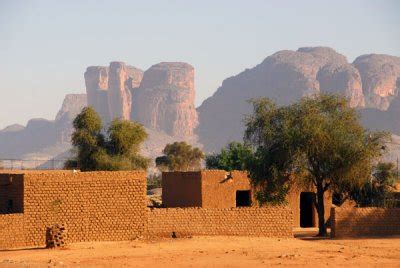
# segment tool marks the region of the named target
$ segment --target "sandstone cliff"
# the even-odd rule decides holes
[[[94,108],[100,116],[105,122],[110,122],[110,114],[108,106],[107,92],[108,86],[108,68],[100,66],[89,66],[84,74],[87,96],[88,105]]]
[[[230,141],[237,140],[241,142],[244,128],[243,121],[244,115],[251,112],[251,106],[246,100],[256,97],[264,96],[272,99],[281,105],[292,103],[302,97],[321,92],[342,94],[348,97],[351,105],[359,110],[364,126],[374,130],[387,130],[395,134],[400,135],[400,97],[398,93],[400,89],[400,57],[370,54],[358,57],[352,64],[348,63],[345,57],[330,48],[318,47],[314,48],[301,48],[296,51],[280,51],[268,57],[258,65],[223,81],[221,87],[196,110],[194,106],[195,91],[193,67],[185,63],[164,62],[154,65],[145,72],[120,62],[112,62],[109,67],[96,66],[88,67],[84,75],[87,94],[87,103],[95,108],[106,124],[116,116],[141,122],[147,129],[149,136],[142,149],[142,153],[153,158],[160,154],[166,143],[178,140],[185,140],[197,146],[203,144],[207,152],[218,150]],[[63,158],[70,147],[70,136],[72,132],[72,120],[86,104],[85,94],[67,95],[55,120],[33,119],[29,121],[26,127],[16,125],[0,130],[0,157],[13,158],[34,158],[38,156],[48,158],[58,154]]]
[[[106,124],[115,118],[122,118],[128,120],[130,119],[132,98],[132,91],[139,86],[143,76],[143,71],[139,69],[121,62],[111,62],[109,67],[95,66],[88,67],[84,76],[85,78],[86,90],[88,97],[88,105],[93,107],[98,112],[102,119]]]
[[[330,48],[322,47],[302,48],[296,51],[280,51],[268,57],[261,63],[252,69],[248,69],[237,75],[224,80],[221,87],[217,90],[213,96],[204,101],[198,109],[199,117],[199,126],[196,131],[202,143],[208,151],[218,150],[227,143],[234,140],[242,140],[243,132],[243,116],[251,111],[251,105],[246,101],[252,98],[264,96],[272,99],[280,105],[290,104],[304,96],[309,96],[319,92],[325,92],[343,94],[349,98],[353,107],[364,107],[364,98],[361,83],[361,77],[357,69],[348,63],[345,57]]]
[[[195,95],[194,80],[194,68],[190,65],[186,63],[172,62],[165,62],[154,65],[145,72],[140,87],[133,91],[132,106],[132,119],[140,122],[145,126],[151,129],[164,132],[171,136],[182,137],[188,137],[193,135],[193,129],[198,125],[197,113],[194,104]]]
[[[131,90],[133,90],[133,86],[139,84],[142,77],[142,71],[138,69],[134,68],[131,69],[122,62],[111,62],[109,68],[108,91],[108,106],[110,114],[110,119],[118,118],[130,120],[131,108],[132,101]],[[135,76],[130,78],[130,75]]]
[[[362,86],[365,97],[366,107],[377,108],[381,110],[386,110],[390,105],[391,100],[398,94],[396,87],[397,80],[400,80],[400,58],[386,55],[371,54],[361,56],[356,59],[353,64],[360,72],[362,80]]]

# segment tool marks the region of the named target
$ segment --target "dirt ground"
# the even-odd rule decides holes
[[[212,237],[202,236],[189,238],[127,241],[123,242],[90,242],[70,244],[67,249],[33,249],[0,251],[0,267],[9,267],[78,266],[82,267],[91,266],[103,266],[124,267],[128,266],[143,267],[256,267],[273,265],[318,267],[322,266],[395,267],[400,267],[400,237],[392,238],[361,239],[349,240],[337,240],[309,238],[296,238],[284,239],[260,237],[228,237],[224,236]]]

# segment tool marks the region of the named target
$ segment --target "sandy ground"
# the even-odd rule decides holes
[[[202,237],[150,240],[143,240],[119,242],[96,242],[71,244],[65,249],[33,249],[0,251],[0,267],[9,267],[78,266],[84,267],[91,266],[124,267],[128,266],[145,267],[263,267],[273,265],[318,267],[322,266],[395,267],[400,267],[400,237],[392,238],[361,239],[351,240],[338,240],[307,238],[297,238],[285,239],[258,237],[228,237],[224,236],[212,237],[202,236]]]

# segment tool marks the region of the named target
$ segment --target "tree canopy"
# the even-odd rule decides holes
[[[163,152],[164,155],[156,158],[155,162],[157,167],[162,170],[175,171],[190,171],[197,170],[201,169],[201,161],[205,158],[203,153],[198,147],[193,147],[185,142],[175,142],[171,144],[167,144],[164,149]]]
[[[346,195],[346,197],[356,202],[358,206],[363,207],[375,206],[376,207],[391,207],[395,205],[395,202],[393,198],[392,194],[395,188],[396,179],[395,174],[395,167],[393,163],[385,163],[379,162],[373,169],[370,179],[366,180],[360,187],[354,187],[354,185],[349,185],[349,189],[346,191],[342,191],[343,195]]]
[[[206,165],[207,169],[219,169],[228,171],[237,170],[246,170],[248,162],[252,160],[251,159],[253,154],[251,147],[250,147],[238,142],[231,142],[225,148],[221,149],[220,153],[210,154],[206,156]]]
[[[324,193],[328,190],[343,189],[343,184],[361,185],[368,179],[372,171],[374,162],[381,153],[383,142],[386,137],[386,133],[370,132],[364,129],[360,123],[356,110],[350,107],[346,99],[338,96],[322,94],[302,99],[298,102],[288,106],[280,107],[267,98],[252,99],[253,113],[246,117],[245,142],[255,149],[254,159],[248,166],[249,175],[254,186],[261,190],[256,194],[260,202],[284,203],[287,193],[294,182],[313,186],[316,190],[316,197],[314,201],[318,214],[319,235],[326,235],[326,229],[324,215]]]
[[[82,110],[73,121],[73,125],[75,130],[72,136],[72,142],[76,156],[65,164],[67,168],[78,168],[83,171],[100,170],[124,170],[145,169],[148,167],[150,160],[140,155],[140,145],[144,142],[147,137],[145,130],[140,124],[126,120],[114,119],[111,123],[105,135],[102,131],[102,123],[100,118],[93,108],[87,107]]]

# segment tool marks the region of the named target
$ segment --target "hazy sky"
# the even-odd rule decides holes
[[[303,46],[330,46],[348,57],[349,62],[360,54],[381,53],[400,56],[400,1],[349,1],[251,1],[217,1],[196,0],[166,1],[87,1],[81,0],[71,1],[32,1],[0,0],[0,128],[13,123],[26,124],[28,119],[38,117],[53,119],[67,93],[85,93],[83,74],[88,65],[106,65],[111,61],[123,61],[145,70],[152,65],[162,61],[183,61],[192,64],[196,70],[196,106],[213,93],[224,79],[254,66],[276,51],[284,49],[296,49]]]

